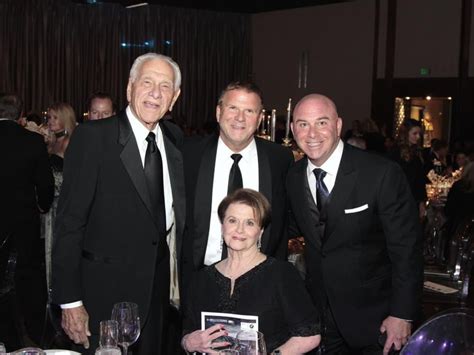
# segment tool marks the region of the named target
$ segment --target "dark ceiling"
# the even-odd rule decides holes
[[[143,3],[171,6],[177,7],[203,9],[217,11],[222,11],[246,13],[255,13],[278,10],[296,8],[300,7],[322,5],[332,3],[346,2],[351,0],[272,0],[256,0],[249,2],[242,0],[228,1],[224,0],[142,0],[73,0],[74,2],[90,4],[93,6],[94,3],[116,3],[127,6]]]

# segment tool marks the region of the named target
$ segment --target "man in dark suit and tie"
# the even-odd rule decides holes
[[[285,183],[287,171],[293,163],[293,157],[290,150],[279,145],[254,136],[263,116],[263,107],[261,91],[254,83],[233,82],[226,87],[220,95],[216,109],[216,116],[219,127],[219,133],[200,139],[192,139],[184,145],[185,172],[187,201],[187,229],[183,253],[185,263],[183,267],[184,280],[188,279],[192,272],[221,260],[226,252],[222,242],[221,227],[217,213],[217,206],[229,192],[239,187],[251,188],[263,193],[272,205],[272,220],[270,225],[265,231],[261,240],[261,250],[265,254],[282,258],[286,257],[287,243],[287,215],[288,207],[286,198]]]
[[[4,248],[9,245],[13,246],[17,254],[15,277],[16,294],[19,307],[25,319],[25,325],[30,337],[39,343],[42,331],[44,308],[46,304],[46,295],[45,274],[40,271],[44,247],[41,243],[40,236],[40,214],[48,211],[53,200],[54,186],[54,181],[45,143],[41,135],[28,131],[16,122],[22,114],[22,101],[18,96],[11,94],[0,94],[0,243],[0,247]],[[7,329],[3,329],[3,324],[11,327],[2,310],[0,333],[6,337]],[[6,346],[10,344],[5,337]],[[4,275],[0,275],[2,281]]]
[[[181,74],[178,65],[169,57],[152,52],[137,58],[131,68],[127,91],[128,106],[125,111],[108,119],[86,122],[75,131],[65,157],[63,186],[59,202],[53,253],[53,300],[62,307],[62,325],[68,335],[75,343],[94,350],[98,345],[99,322],[110,318],[114,303],[122,301],[138,303],[142,329],[136,348],[137,354],[161,354],[163,325],[170,302],[178,301],[177,268],[185,215],[184,182],[182,160],[180,151],[181,131],[174,125],[160,119],[172,108],[180,93]]]
[[[328,97],[312,94],[303,98],[295,107],[291,126],[296,142],[307,155],[289,171],[287,182],[288,195],[296,224],[305,241],[305,256],[307,271],[307,286],[315,302],[320,308],[323,315],[323,348],[327,354],[382,354],[382,346],[377,344],[383,340],[382,333],[386,335],[383,352],[387,353],[392,345],[398,350],[406,342],[411,330],[411,323],[417,316],[420,304],[423,275],[423,266],[421,242],[421,229],[418,223],[417,210],[402,170],[394,163],[381,157],[344,144],[340,139],[342,120],[338,115],[334,104]]]

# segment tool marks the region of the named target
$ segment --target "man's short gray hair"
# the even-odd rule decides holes
[[[18,120],[21,115],[23,107],[23,103],[20,97],[15,94],[11,93],[0,93],[0,118],[5,118],[11,120]]]
[[[179,66],[173,59],[165,55],[151,52],[140,56],[136,58],[130,70],[129,78],[132,83],[137,79],[139,71],[144,63],[151,60],[162,60],[170,64],[173,70],[174,74],[174,90],[176,91],[180,88],[181,82],[181,74]]]

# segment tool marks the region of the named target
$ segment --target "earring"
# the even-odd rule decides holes
[[[259,251],[261,248],[261,238],[260,236],[257,242],[257,247]]]

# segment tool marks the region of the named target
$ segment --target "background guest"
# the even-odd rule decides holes
[[[94,120],[106,118],[113,116],[116,112],[116,106],[114,101],[112,97],[108,93],[100,92],[95,92],[88,98],[87,105],[88,111],[87,120]]]
[[[44,271],[41,266],[44,255],[40,237],[40,212],[47,212],[53,199],[53,191],[54,183],[45,144],[41,136],[25,129],[16,122],[22,114],[22,100],[14,94],[0,94],[0,180],[0,249],[10,246],[17,254],[16,260],[15,281],[16,305],[2,304],[0,311],[0,336],[8,349],[14,349],[22,346],[31,345],[25,338],[15,339],[14,329],[26,330],[27,334],[19,334],[23,337],[27,335],[38,345],[41,337],[44,320],[44,313],[46,302],[46,292]],[[13,324],[11,316],[15,316],[15,310],[21,311],[21,317],[17,317],[17,324]]]
[[[52,134],[48,143],[48,150],[51,155],[55,155],[64,158],[64,154],[69,143],[70,137],[76,126],[76,117],[73,109],[69,104],[62,102],[57,102],[49,107],[47,116],[49,129]]]
[[[402,168],[408,181],[412,195],[417,204],[419,213],[419,218],[423,219],[426,213],[426,202],[427,198],[425,185],[428,183],[423,166],[422,148],[421,147],[422,129],[420,121],[412,119],[405,119],[401,125],[398,137],[398,142],[396,160]]]
[[[183,348],[189,352],[197,351],[216,354],[213,348],[229,344],[221,342],[211,343],[226,333],[226,329],[218,325],[201,331],[201,311],[251,315],[259,317],[259,329],[264,335],[268,352],[278,349],[281,353],[294,355],[306,353],[316,347],[320,342],[318,319],[316,311],[306,291],[302,280],[292,265],[287,262],[268,257],[260,251],[261,241],[263,231],[270,221],[270,205],[267,199],[259,192],[249,189],[238,189],[223,200],[218,207],[218,212],[221,223],[223,241],[228,251],[228,257],[200,271],[193,280],[188,290],[189,294],[184,323],[185,335],[182,340]]]
[[[45,249],[46,271],[48,289],[50,288],[51,272],[51,253],[53,241],[53,234],[54,224],[56,219],[57,207],[63,179],[63,167],[64,155],[69,143],[71,135],[76,127],[76,117],[73,109],[68,103],[58,102],[50,106],[48,110],[48,126],[50,133],[48,143],[49,158],[54,178],[54,198],[50,211],[42,216],[42,236],[45,241]]]
[[[351,138],[347,139],[347,143],[360,149],[365,150],[367,149],[366,142],[364,138],[360,137],[349,137]]]
[[[380,132],[380,130],[377,124],[372,118],[367,118],[362,121],[361,126],[363,134],[362,136],[366,142],[367,151],[374,152],[380,154],[384,154],[385,150],[384,143],[385,138]]]
[[[456,225],[457,225],[467,217],[474,217],[474,162],[468,162],[464,167],[460,179],[453,184],[448,194],[445,210],[446,215],[448,218],[448,231],[453,232]],[[447,235],[453,234],[451,233]]]
[[[458,151],[454,154],[453,165],[453,169],[454,171],[464,167],[470,161],[468,156],[465,151]]]
[[[425,161],[425,172],[429,173],[430,170],[434,170],[436,174],[440,175],[445,176],[451,173],[452,169],[450,160],[448,155],[449,149],[447,142],[443,140],[437,140],[433,142],[431,148],[431,152],[428,157],[427,161]]]
[[[361,125],[361,121],[356,119],[352,121],[352,128],[348,129],[345,133],[343,139],[345,141],[352,137],[362,137],[363,135],[362,127]]]

